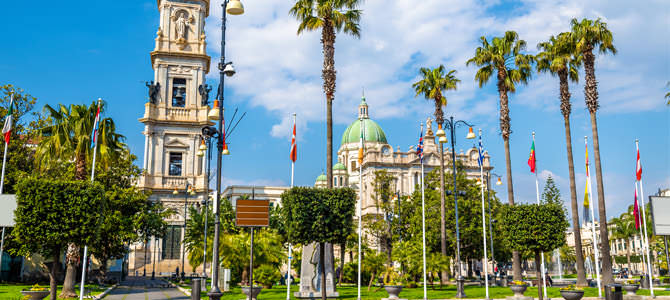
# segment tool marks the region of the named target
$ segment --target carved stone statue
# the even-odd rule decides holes
[[[426,121],[426,134],[427,136],[431,136],[433,135],[432,126],[432,120],[429,116]]]
[[[300,291],[293,294],[297,298],[307,298],[311,299],[320,298],[323,289],[322,282],[321,264],[325,262],[326,275],[326,285],[325,290],[327,298],[335,298],[340,295],[335,290],[335,281],[333,268],[334,260],[332,244],[326,243],[325,248],[325,261],[321,262],[319,258],[319,243],[312,243],[304,246],[303,247],[300,280]]]
[[[187,21],[185,17],[185,13],[182,13],[176,21],[176,27],[177,39],[185,39],[186,32],[187,28]]]
[[[160,85],[161,84],[157,83],[154,84],[154,81],[151,81],[151,83],[147,82],[144,84],[148,87],[148,91],[150,103],[155,104],[159,103],[160,93]]]
[[[209,93],[212,89],[212,87],[207,84],[203,84],[205,85],[200,85],[198,89],[199,93],[201,96],[201,105],[203,106],[207,106],[208,104]]]

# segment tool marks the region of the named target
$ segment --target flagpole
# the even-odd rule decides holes
[[[643,234],[644,240],[644,252],[646,252],[647,260],[647,270],[649,278],[649,283],[651,296],[655,297],[653,289],[652,271],[651,258],[649,250],[649,245],[647,233],[645,206],[645,202],[644,197],[641,176],[641,165],[640,168],[640,175],[637,181],[639,183],[641,203],[642,209],[642,215],[644,235]],[[639,154],[639,140],[636,139],[636,148],[638,155],[638,165],[640,164],[639,159],[640,161]]]
[[[592,242],[594,254],[595,270],[598,290],[599,298],[602,298],[602,294],[599,265],[599,258],[595,226],[595,218],[593,206],[590,202],[589,208],[591,215],[591,220]],[[591,182],[590,175],[587,178],[587,182],[589,194],[589,199],[592,203],[593,198]],[[585,135],[585,144],[587,151],[588,149],[587,138]],[[590,174],[588,161],[586,165],[587,173]]]
[[[102,100],[100,97],[98,100],[98,110],[96,115],[96,119],[94,124],[93,135],[92,137],[94,141],[93,156],[92,164],[91,177],[90,181],[93,182],[95,177],[95,168],[97,152],[98,139],[96,138],[98,133],[95,126],[98,126],[99,120],[99,111]],[[81,278],[79,299],[83,300],[84,289],[85,285],[86,272],[87,260],[87,245],[85,245],[82,263],[82,273]]]
[[[362,249],[361,245],[362,241],[362,214],[363,194],[362,171],[362,157],[364,142],[363,119],[362,116],[359,120],[360,144],[358,159],[359,165],[359,189],[358,222],[358,253],[357,276],[357,300],[361,300],[361,261]]]
[[[2,172],[0,180],[0,194],[3,194],[4,186],[5,169],[7,154],[8,149],[9,145],[9,141],[7,138],[5,141],[4,155],[3,157]],[[13,105],[13,93],[11,93],[10,96],[10,107],[9,111],[11,114],[11,110]],[[1,255],[2,253],[0,251],[0,264],[1,262]],[[10,115],[6,116],[9,117],[13,117]]]
[[[425,207],[424,174],[423,153],[423,149],[421,149],[420,159],[421,169],[421,182],[422,216],[422,247],[423,269],[423,295],[424,295],[423,299],[426,300],[427,298],[427,287],[426,264],[426,248],[425,215]],[[421,123],[421,137],[423,133],[423,123]]]
[[[288,262],[287,281],[287,285],[286,300],[290,300],[291,275],[292,248],[291,242],[288,246]],[[290,187],[293,188],[294,184],[294,173],[295,161],[291,158],[291,170]],[[295,130],[294,132],[293,139],[293,144],[290,152],[296,151],[293,147],[297,143],[295,134]],[[296,113],[293,113],[294,125],[294,129],[296,125]],[[297,151],[296,154],[297,157]]]
[[[484,266],[485,283],[486,299],[489,299],[489,294],[488,271],[487,246],[486,220],[485,211],[484,191],[483,170],[483,161],[482,157],[483,155],[482,136],[482,132],[479,128],[479,154],[480,176],[480,180],[482,212],[482,221],[483,235],[484,257],[484,261],[483,268]]]
[[[544,298],[549,298],[547,297],[546,282],[546,277],[545,268],[544,257],[544,253],[542,250],[541,255],[541,273],[543,285],[543,290]],[[537,204],[540,205],[540,199],[539,184],[538,177],[537,162],[535,157],[535,176],[536,194]],[[532,132],[532,134],[533,146],[535,143],[535,132]],[[536,157],[535,153],[534,156]]]

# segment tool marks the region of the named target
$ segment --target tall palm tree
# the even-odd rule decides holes
[[[87,164],[92,161],[93,151],[91,138],[98,106],[94,101],[90,106],[73,104],[68,107],[60,103],[57,110],[47,104],[44,109],[47,116],[47,125],[40,130],[42,139],[36,151],[36,159],[40,169],[45,170],[56,168],[64,162],[74,161],[75,169],[74,178],[78,180],[87,179]],[[126,146],[124,142],[125,137],[115,132],[115,122],[110,118],[105,118],[100,121],[98,132],[97,163],[104,168],[117,157],[123,154]],[[66,254],[67,268],[65,279],[60,297],[76,297],[74,286],[77,271],[76,266],[79,259],[79,245],[69,244]],[[101,105],[101,114],[105,106]]]
[[[569,33],[563,32],[556,37],[551,36],[549,41],[539,43],[537,48],[543,51],[536,55],[536,65],[538,72],[548,72],[553,76],[558,76],[559,80],[560,104],[561,112],[564,118],[564,122],[569,173],[571,200],[573,231],[575,236],[575,240],[577,273],[577,286],[587,286],[582,248],[579,217],[575,178],[573,154],[572,149],[570,118],[571,110],[571,104],[568,80],[577,83],[579,78],[578,69],[581,66],[582,58],[580,54],[574,51],[574,42]]]
[[[666,92],[665,96],[664,96],[667,101],[666,105],[670,105],[670,91]],[[670,87],[670,83],[669,81],[666,85],[666,87]]]
[[[613,284],[612,267],[609,244],[607,241],[608,233],[608,229],[605,225],[607,218],[606,213],[604,189],[602,175],[602,170],[599,147],[599,139],[596,113],[599,107],[597,85],[594,66],[595,58],[593,51],[596,47],[601,54],[611,53],[615,55],[617,51],[613,44],[613,34],[607,29],[607,24],[599,19],[595,20],[590,20],[585,18],[581,22],[576,19],[571,19],[571,35],[576,41],[575,50],[583,56],[584,67],[585,71],[585,83],[584,92],[586,105],[589,111],[590,115],[593,139],[593,147],[598,195],[598,207],[599,219],[602,223],[600,227],[601,241],[602,264],[603,284]]]
[[[490,43],[485,36],[481,36],[481,46],[476,49],[475,56],[467,61],[467,65],[474,64],[480,68],[476,73],[475,78],[480,88],[487,83],[495,72],[497,79],[497,85],[500,101],[500,124],[501,134],[504,142],[508,197],[509,204],[514,205],[514,200],[509,140],[511,133],[508,100],[508,93],[515,93],[517,83],[526,84],[533,74],[531,64],[534,60],[534,56],[522,53],[526,46],[526,42],[518,37],[517,33],[513,31],[508,31],[501,37],[493,37]],[[518,251],[513,251],[513,270],[514,280],[521,280],[522,276],[520,264],[520,257]]]
[[[420,68],[420,74],[422,79],[412,85],[415,90],[417,97],[423,95],[427,101],[434,101],[435,108],[434,113],[439,129],[442,129],[444,121],[444,114],[442,108],[447,106],[447,98],[442,95],[443,91],[452,90],[456,90],[460,80],[455,77],[456,70],[447,71],[443,64],[433,69],[425,68]],[[440,143],[440,212],[441,255],[446,256],[446,232],[445,199],[444,158],[443,144]],[[440,279],[442,284],[446,284],[447,272],[445,268],[441,273]]]
[[[360,38],[360,28],[359,24],[362,11],[357,9],[364,0],[296,0],[295,5],[289,10],[289,14],[295,17],[300,23],[297,31],[298,35],[306,31],[313,31],[321,29],[321,42],[323,50],[323,67],[322,72],[323,88],[326,95],[327,117],[327,156],[326,160],[327,176],[327,188],[332,188],[333,178],[333,162],[332,104],[336,87],[336,74],[334,58],[336,33],[342,32]],[[325,244],[322,243],[319,248],[321,261],[325,258]],[[326,287],[326,278],[322,275],[322,286]],[[325,274],[325,264],[321,264],[322,268],[322,274]],[[326,300],[326,293],[322,292],[322,299]]]

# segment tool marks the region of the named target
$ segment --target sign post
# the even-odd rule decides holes
[[[265,227],[269,226],[269,200],[248,200],[238,199],[236,202],[236,225],[239,227],[250,227],[251,232],[250,235],[250,255],[249,280],[250,292],[253,296],[253,256],[254,233],[255,227]]]

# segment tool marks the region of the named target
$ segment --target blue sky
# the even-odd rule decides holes
[[[670,132],[669,109],[664,104],[665,83],[670,79],[669,35],[668,5],[661,0],[630,3],[626,1],[521,1],[367,0],[363,6],[361,40],[339,35],[336,44],[336,64],[338,75],[335,111],[334,143],[337,149],[342,132],[355,117],[361,91],[365,87],[371,115],[383,128],[391,145],[405,150],[416,143],[419,123],[432,114],[432,103],[414,96],[410,83],[417,80],[418,68],[442,65],[457,71],[462,82],[458,90],[446,93],[449,103],[445,113],[475,124],[484,131],[485,146],[490,152],[496,173],[505,174],[504,152],[498,126],[497,94],[493,81],[480,90],[473,79],[476,68],[465,66],[465,61],[473,55],[480,36],[495,36],[512,29],[528,42],[528,52],[536,53],[535,44],[568,29],[571,17],[604,18],[612,30],[619,53],[615,56],[598,56],[596,67],[601,106],[598,116],[605,191],[609,215],[619,214],[632,202],[635,159],[635,139],[640,138],[646,194],[670,187]],[[3,41],[0,53],[0,83],[11,83],[26,90],[38,99],[38,105],[64,103],[89,103],[101,96],[109,103],[108,116],[114,118],[140,164],[143,156],[142,125],[137,120],[143,113],[147,93],[143,82],[154,78],[149,58],[158,24],[156,1],[71,1],[54,4],[14,1],[3,4],[3,11],[12,12],[0,19]],[[226,109],[230,112],[236,107],[248,113],[229,142],[232,154],[224,160],[224,184],[289,184],[290,115],[298,112],[299,160],[296,166],[296,185],[311,185],[318,174],[325,169],[325,109],[320,76],[322,58],[318,33],[295,35],[297,24],[287,13],[292,2],[284,0],[244,1],[246,14],[229,18],[227,58],[235,62],[238,74],[226,82]],[[537,133],[536,148],[541,179],[552,173],[559,184],[564,200],[569,201],[568,177],[563,120],[558,107],[558,81],[548,75],[536,75],[531,83],[510,96],[512,125],[511,148],[516,201],[535,201],[534,179],[526,164],[533,130]],[[583,81],[571,87],[573,103],[572,130],[579,199],[584,186],[584,136],[591,136],[589,116],[584,106]],[[212,3],[211,15],[207,21],[208,51],[214,62],[218,61],[220,5],[218,0]],[[473,142],[458,138],[456,149],[467,149]],[[506,200],[505,185],[496,188],[502,199]],[[207,78],[211,85],[216,85],[216,74],[210,73]],[[466,132],[463,128],[458,134],[463,138]]]

